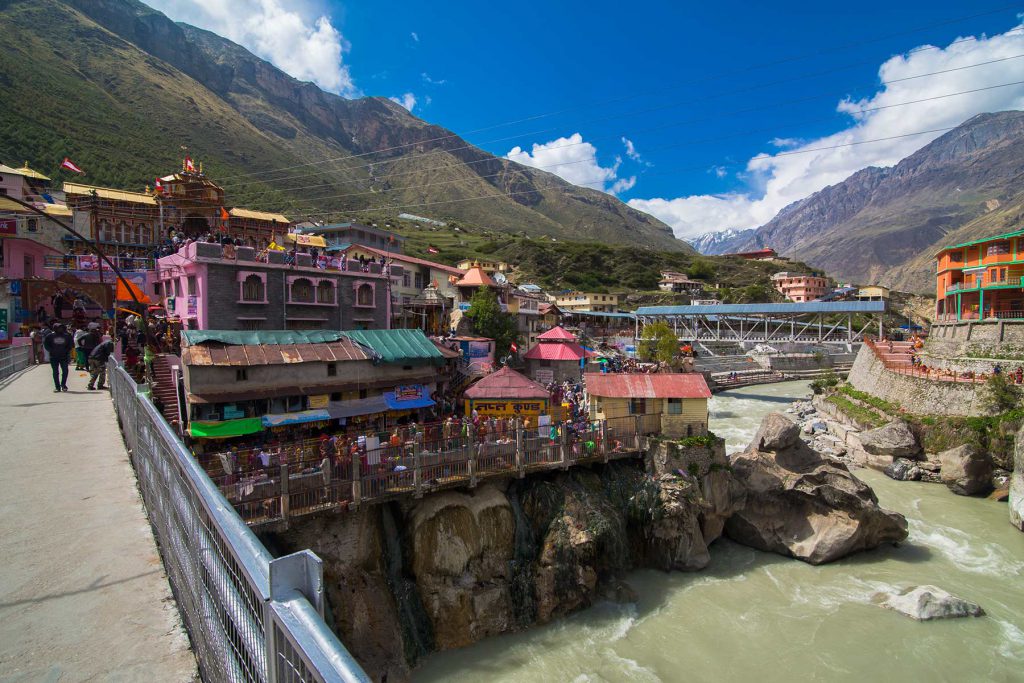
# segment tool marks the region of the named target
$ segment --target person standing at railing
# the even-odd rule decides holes
[[[107,362],[114,349],[114,341],[109,339],[102,342],[95,347],[90,354],[88,360],[89,364],[90,380],[87,386],[88,391],[97,389],[101,390],[105,388]]]

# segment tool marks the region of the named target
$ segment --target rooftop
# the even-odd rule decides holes
[[[18,175],[36,180],[49,181],[50,178],[30,168],[29,168],[27,160],[21,168],[14,168],[0,163],[0,173],[12,175]]]
[[[230,216],[238,218],[250,219],[277,222],[287,224],[291,221],[282,214],[257,211],[237,207],[229,210],[228,212]]]
[[[493,287],[497,286],[495,281],[479,267],[471,267],[458,282],[456,286],[489,286]]]
[[[237,366],[276,365],[309,362],[329,362],[369,360],[371,356],[358,345],[347,339],[341,339],[330,343],[321,343],[234,345],[209,342],[185,347],[182,351],[182,362],[187,365],[200,366]]]
[[[577,337],[560,326],[557,326],[539,335],[536,339],[551,342],[566,341],[575,342]]]
[[[361,245],[358,245],[360,250],[366,251],[389,257],[395,261],[410,263],[427,266],[453,275],[464,276],[464,271],[453,267],[400,253],[390,252],[373,247]]]
[[[698,373],[648,374],[607,373],[586,373],[584,377],[587,393],[593,396],[615,398],[711,398],[711,392],[703,376]]]
[[[95,193],[99,198],[122,202],[157,206],[157,201],[155,197],[148,194],[100,187],[82,184],[65,182],[62,187],[66,195],[76,195],[89,196]]]
[[[700,305],[676,306],[649,306],[637,308],[636,316],[676,316],[717,314],[721,315],[766,314],[840,313],[881,313],[886,311],[886,303],[882,301],[837,301],[839,302],[769,303]]]
[[[371,351],[381,362],[388,363],[444,365],[445,356],[429,338],[419,329],[391,329],[389,330],[356,330],[340,333]]]
[[[948,250],[966,247],[984,243],[995,240],[998,240],[1024,236],[1024,228],[1009,232],[987,237],[971,241],[944,247],[936,254],[940,254],[943,252]]]
[[[463,393],[466,398],[477,399],[481,398],[494,399],[505,398],[509,399],[550,398],[550,394],[545,387],[510,368],[504,367],[483,378]]]

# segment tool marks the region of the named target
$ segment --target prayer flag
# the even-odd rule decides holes
[[[230,219],[230,215],[228,211],[223,207],[221,207],[220,211],[220,215],[222,220],[227,221]]]
[[[432,245],[428,245],[427,250],[427,252],[431,254],[435,254],[439,253],[439,249]]]
[[[518,348],[517,344],[513,342],[513,343],[510,344],[510,349],[512,353],[516,353],[518,352]]]
[[[82,174],[86,173],[82,169],[72,162],[68,157],[64,157],[60,167],[69,170],[76,173]]]
[[[190,172],[195,172],[195,166],[192,160],[189,156],[185,156],[184,165],[185,171]]]

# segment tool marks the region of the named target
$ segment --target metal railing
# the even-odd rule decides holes
[[[368,677],[324,622],[324,594],[321,559],[307,549],[275,560],[233,509],[140,388],[114,359],[108,365],[111,394],[165,568],[205,681],[249,681],[273,683],[297,681],[345,681],[369,683]]]
[[[932,368],[922,364],[914,364],[910,358],[914,352],[913,348],[909,348],[904,345],[898,352],[894,349],[892,356],[903,352],[907,356],[906,360],[894,360],[875,342],[871,340],[865,340],[865,344],[875,355],[886,370],[895,374],[914,377],[939,382],[970,383],[984,383],[987,379],[987,374]]]
[[[472,486],[487,478],[507,476],[523,477],[530,472],[552,469],[567,469],[575,465],[637,456],[646,446],[646,436],[662,432],[660,412],[581,423],[570,428],[569,424],[528,428],[515,426],[501,432],[477,433],[475,429],[444,434],[434,430],[420,431],[416,437],[394,445],[386,443],[368,449],[355,440],[350,448],[316,454],[320,441],[288,444],[275,453],[268,467],[253,466],[252,454],[236,454],[237,472],[212,476],[212,481],[245,521],[256,528],[310,514],[348,509],[363,504],[378,503],[453,487]],[[694,423],[694,433],[706,432],[706,423]]]
[[[21,346],[14,346],[0,347],[0,381],[27,367],[31,364],[33,347],[30,345],[23,345]]]
[[[97,271],[101,269],[112,274],[113,272],[109,265],[94,255],[82,255],[69,254],[65,255],[44,255],[44,268],[52,270],[75,271]],[[107,257],[123,272],[142,272],[154,270],[154,259],[144,257],[128,257],[111,255]]]

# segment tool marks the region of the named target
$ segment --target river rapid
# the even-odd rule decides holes
[[[720,539],[711,547],[712,565],[698,573],[639,571],[627,577],[640,599],[634,604],[603,603],[565,619],[520,633],[490,639],[464,649],[434,654],[414,674],[415,683],[500,682],[737,681],[863,681],[1024,681],[1024,536],[1008,524],[1006,504],[957,496],[936,483],[896,482],[873,470],[856,470],[855,474],[874,488],[883,506],[907,516],[911,535],[904,545],[862,554],[819,568]],[[714,396],[711,403],[711,428],[727,440],[729,453],[743,449],[751,439],[763,416],[809,394],[806,381],[743,388]],[[987,617],[921,623],[871,604],[875,592],[929,583],[981,604]]]

